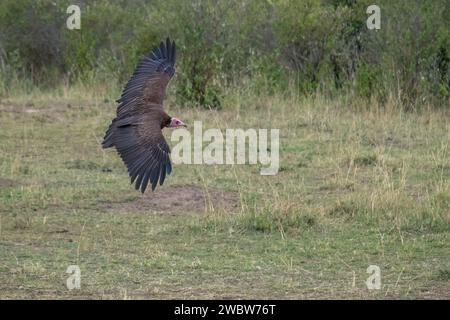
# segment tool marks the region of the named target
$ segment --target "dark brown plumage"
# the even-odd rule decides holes
[[[175,43],[167,39],[165,43],[163,42],[148,55],[141,60],[124,89],[118,102],[117,115],[108,128],[102,144],[103,149],[115,146],[127,168],[131,179],[131,183],[135,182],[136,190],[140,189],[144,193],[150,181],[153,191],[158,182],[162,185],[167,174],[170,174],[172,169],[170,157],[170,149],[164,138],[161,130],[165,127],[177,127],[185,124],[179,120],[171,117],[163,110],[163,102],[166,86],[175,73]],[[175,120],[175,124],[171,124]]]

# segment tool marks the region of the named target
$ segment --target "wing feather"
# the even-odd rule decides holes
[[[123,121],[128,124],[117,127],[115,135],[114,143],[123,161],[128,169],[131,183],[135,183],[136,190],[140,189],[144,193],[150,181],[153,191],[159,181],[161,186],[165,179],[166,175],[171,173],[166,168],[171,167],[170,154],[170,149],[162,134],[160,126],[158,122],[154,120],[148,115],[143,122],[137,122]]]
[[[175,72],[175,42],[167,39],[165,43],[161,42],[160,46],[155,48],[150,54],[146,56],[138,63],[132,76],[129,80],[124,89],[121,96],[117,101],[119,105],[117,109],[117,116],[121,116],[125,114],[136,113],[142,112],[142,109],[150,108],[153,106],[162,106],[166,88],[170,80],[173,76]]]

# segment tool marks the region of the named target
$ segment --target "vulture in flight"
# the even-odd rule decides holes
[[[167,175],[171,173],[172,167],[170,157],[170,149],[162,133],[162,129],[166,127],[171,128],[186,126],[181,120],[170,116],[163,110],[163,100],[168,83],[175,73],[175,56],[176,52],[175,43],[167,38],[166,42],[161,42],[160,46],[156,48],[139,62],[132,76],[126,85],[119,100],[116,115],[106,132],[102,146],[104,148],[115,147],[120,156],[127,167],[131,179],[131,183],[135,182],[135,189],[144,193],[150,181],[153,192],[158,182],[162,185]]]

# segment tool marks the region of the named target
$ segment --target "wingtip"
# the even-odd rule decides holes
[[[145,182],[141,184],[141,193],[144,194],[147,188],[148,182]]]
[[[160,50],[162,54],[162,58],[166,59],[168,55],[167,48],[163,41],[161,41],[160,46]]]
[[[169,37],[168,38],[167,36],[166,41],[167,57],[170,62],[171,62],[172,66],[175,64],[175,40],[171,41]]]
[[[167,37],[165,41],[161,41],[159,45],[153,49],[149,56],[154,58],[155,59],[166,59],[171,62],[172,66],[174,66],[176,59],[176,45],[174,40],[170,41],[170,37]]]
[[[166,165],[166,171],[167,175],[170,175],[172,171],[172,166],[170,162],[169,161]]]

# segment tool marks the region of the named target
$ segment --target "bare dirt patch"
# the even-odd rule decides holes
[[[450,283],[449,281],[445,281],[443,282],[436,282],[429,286],[429,287],[422,289],[420,293],[418,294],[417,298],[422,299],[434,299],[432,300],[440,299],[444,299],[446,300],[450,298]]]
[[[194,213],[201,213],[209,211],[236,211],[239,206],[239,197],[238,193],[215,189],[206,189],[195,186],[185,185],[178,185],[159,189],[154,192],[147,192],[136,200],[131,202],[121,203],[114,203],[106,205],[108,209],[135,210],[148,210],[165,213],[170,213],[181,214],[189,212]]]
[[[0,189],[3,188],[7,188],[14,187],[19,185],[20,184],[15,181],[10,179],[7,179],[0,177]]]

